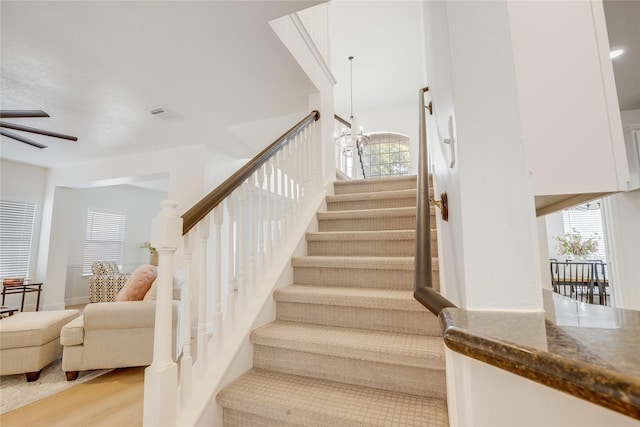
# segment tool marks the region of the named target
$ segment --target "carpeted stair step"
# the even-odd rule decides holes
[[[337,232],[315,232],[307,233],[306,238],[308,255],[313,256],[389,256],[394,257],[415,256],[415,230],[384,230],[382,231],[359,231]],[[437,257],[437,232],[433,228],[431,235],[432,256]]]
[[[280,321],[275,321],[251,332],[251,341],[254,346],[253,367],[258,368],[386,390],[446,399],[444,352],[443,342],[440,337],[328,326]]]
[[[295,257],[290,260],[293,268],[294,283],[301,285],[336,286],[413,290],[415,257],[377,257],[369,256],[365,257],[325,256],[307,256],[305,257]],[[434,276],[439,274],[438,258],[432,258],[432,270]]]
[[[224,407],[224,427],[248,426],[275,427],[303,426],[312,427],[402,426],[406,427],[419,426],[448,427],[447,405],[444,400],[376,389],[324,380],[263,370],[254,368],[233,382],[217,395],[217,403]]]
[[[392,208],[322,212],[317,212],[318,228],[319,231],[366,231],[389,230],[404,230],[411,229],[415,230],[416,226],[416,207],[403,207],[401,208]]]
[[[374,288],[397,289],[409,290],[413,288],[414,272],[414,265],[415,259],[411,257],[356,257],[334,256],[307,256],[292,258],[291,263],[293,270],[294,283],[299,284]]]
[[[387,191],[393,191],[411,189],[415,189],[417,186],[417,180],[416,176],[405,176],[401,177],[394,177],[375,179],[366,179],[343,181],[334,181],[334,192],[336,195],[354,193],[363,193]]]
[[[353,210],[402,207],[416,207],[416,189],[408,189],[406,190],[389,191],[368,193],[355,193],[336,195],[329,195],[326,197],[327,211]]]
[[[436,336],[441,336],[438,318],[423,307],[413,296],[413,290],[398,290],[299,285],[292,285],[274,290],[274,297],[277,307],[276,319],[285,321],[344,327]]]

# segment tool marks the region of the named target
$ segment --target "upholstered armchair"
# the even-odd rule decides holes
[[[148,365],[152,362],[155,320],[157,285],[157,267],[147,264],[139,267],[133,272],[130,279],[117,297],[115,302],[88,304],[85,308],[83,314],[63,327],[60,334],[60,342],[63,346],[62,368],[66,372],[68,381],[76,379],[79,371],[95,369],[106,369]],[[179,305],[179,301],[174,299],[172,313],[172,348],[176,350]],[[184,274],[174,274],[173,287],[178,293],[184,280]]]
[[[86,306],[82,315],[65,325],[61,331],[60,342],[63,346],[62,368],[66,373],[68,380],[76,380],[79,371],[98,369],[107,369],[150,365],[153,358],[153,350],[156,300],[147,300],[90,304]],[[174,301],[172,317],[173,332],[172,337],[172,348],[175,349],[178,320],[179,301]]]
[[[125,285],[130,275],[121,273],[117,265],[114,261],[97,261],[92,264],[92,271],[93,275],[90,278],[90,302],[114,302],[118,293]]]

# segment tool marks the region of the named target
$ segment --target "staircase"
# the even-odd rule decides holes
[[[416,208],[416,177],[409,177],[344,181],[335,182],[335,195],[326,197],[328,211],[317,214],[319,232],[307,234],[308,256],[293,258],[294,284],[274,291],[277,308],[276,320],[252,332],[251,339],[254,351],[253,368],[217,394],[217,401],[224,409],[224,426],[448,426],[443,343],[437,318],[415,301],[412,294],[414,267]],[[437,256],[434,231],[432,231],[433,257]],[[434,274],[434,287],[438,288],[438,270]],[[432,267],[437,270],[437,258]]]

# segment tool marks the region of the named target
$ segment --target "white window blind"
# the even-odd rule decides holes
[[[35,204],[16,202],[1,200],[0,203],[0,277],[28,277],[36,206]]]
[[[87,223],[83,264],[83,274],[91,274],[92,263],[96,261],[115,261],[120,268],[122,268],[122,257],[124,242],[126,216],[120,213],[101,211],[93,209],[88,209]]]
[[[593,209],[594,206],[598,206],[600,202],[592,202],[587,205],[582,205],[575,208],[564,210],[563,215],[564,229],[565,233],[572,232],[573,229],[577,230],[583,238],[587,238],[597,233],[598,238],[598,252],[594,255],[598,258],[606,262],[606,252],[601,213],[600,209]]]

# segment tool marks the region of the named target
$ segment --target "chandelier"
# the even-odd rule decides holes
[[[350,127],[342,126],[338,135],[335,135],[336,144],[340,146],[345,154],[351,154],[353,147],[357,147],[358,154],[361,154],[363,149],[369,144],[370,140],[369,135],[365,134],[362,127],[358,127],[358,123],[354,116],[353,111],[353,56],[349,56],[348,58],[350,65],[350,117],[349,121]]]

